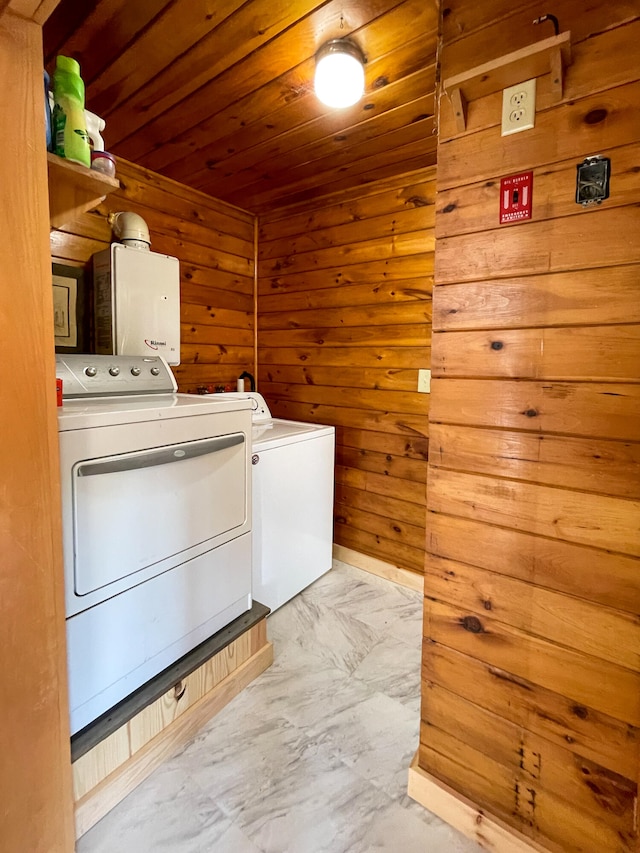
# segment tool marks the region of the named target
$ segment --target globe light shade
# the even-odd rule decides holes
[[[334,39],[322,46],[316,55],[315,90],[318,99],[327,106],[334,108],[345,108],[359,102],[364,92],[364,57],[358,46],[347,39]]]

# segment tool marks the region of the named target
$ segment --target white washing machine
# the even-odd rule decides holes
[[[274,611],[330,569],[332,564],[335,443],[335,428],[331,426],[285,420],[273,418],[263,396],[255,391],[223,395],[251,401],[253,416],[252,439],[252,487],[253,555],[252,594],[254,599],[264,604]]]

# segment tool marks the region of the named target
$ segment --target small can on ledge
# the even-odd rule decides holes
[[[104,174],[110,177],[115,177],[116,173],[115,158],[111,153],[104,151],[93,151],[91,155],[91,168]]]

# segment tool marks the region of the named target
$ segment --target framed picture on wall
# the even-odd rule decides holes
[[[52,272],[54,319],[55,351],[62,353],[82,353],[88,351],[88,328],[87,303],[85,283],[85,273],[83,268],[69,266],[58,264],[52,264]]]

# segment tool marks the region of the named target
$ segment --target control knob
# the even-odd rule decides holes
[[[120,372],[120,368],[117,366],[111,366],[109,369],[109,374],[114,377],[118,376]]]
[[[89,366],[85,368],[84,372],[86,376],[91,377],[95,377],[97,373],[97,368],[94,366]]]
[[[160,373],[160,368],[156,366],[155,366],[151,368],[151,371],[150,371],[153,376],[158,376]]]
[[[134,376],[139,376],[141,372],[141,368],[137,366],[133,366],[131,369],[131,374]]]

